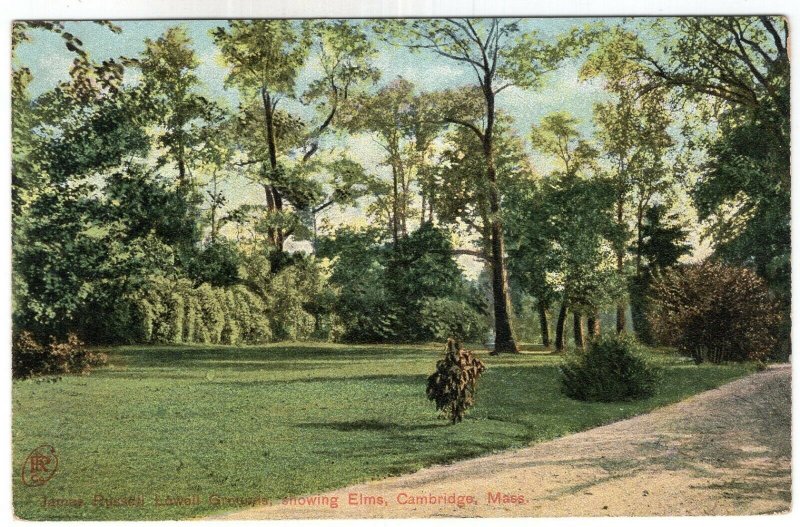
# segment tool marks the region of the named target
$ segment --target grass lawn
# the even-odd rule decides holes
[[[560,395],[557,374],[557,355],[480,356],[489,366],[479,385],[477,404],[462,424],[451,426],[437,417],[433,404],[424,397],[426,375],[432,372],[441,346],[349,346],[326,344],[281,345],[256,347],[126,347],[110,349],[110,364],[87,377],[66,377],[59,382],[14,381],[13,388],[14,507],[18,516],[27,519],[163,519],[192,517],[233,507],[210,503],[209,496],[280,498],[321,492],[356,482],[410,472],[428,465],[452,461],[561,436],[638,414],[717,386],[754,370],[750,365],[698,366],[667,354],[652,353],[664,369],[664,382],[658,394],[650,400],[630,403],[581,403]],[[26,487],[21,482],[20,469],[31,450],[46,443],[55,447],[59,459],[56,475],[42,487]],[[144,506],[94,506],[92,500],[98,494],[110,499],[143,496]],[[164,505],[168,497],[199,496],[199,504]],[[84,499],[84,507],[73,507],[56,500]]]

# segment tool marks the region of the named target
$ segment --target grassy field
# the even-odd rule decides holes
[[[698,366],[667,354],[652,354],[664,369],[664,383],[658,395],[649,401],[613,404],[576,402],[560,395],[557,377],[559,357],[546,355],[482,356],[489,367],[479,386],[477,405],[462,424],[451,426],[439,418],[424,394],[426,375],[432,371],[441,347],[381,346],[347,346],[324,344],[301,344],[238,348],[210,347],[131,347],[111,349],[109,365],[86,377],[66,377],[59,382],[15,381],[13,385],[14,502],[17,516],[27,519],[161,519],[190,517],[232,508],[211,496],[243,498],[266,497],[274,499],[317,493],[351,483],[414,471],[428,465],[447,462],[561,436],[647,411],[719,385],[752,371],[750,365]],[[43,486],[29,488],[21,483],[20,468],[31,451],[43,443],[55,447],[60,462],[53,478]],[[183,504],[169,504],[174,497],[188,498]],[[94,502],[96,495],[118,502]],[[134,498],[128,506],[120,504],[128,497]],[[83,507],[72,506],[81,498]]]

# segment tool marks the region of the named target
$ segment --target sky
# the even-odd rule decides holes
[[[86,21],[65,23],[65,30],[79,37],[92,58],[99,61],[110,58],[139,56],[145,48],[145,39],[157,39],[167,28],[177,25],[186,27],[200,64],[196,73],[203,84],[202,90],[213,99],[227,101],[230,108],[235,109],[239,100],[237,90],[224,87],[227,71],[209,32],[214,28],[227,25],[225,20],[142,20],[138,21],[114,21],[123,31],[117,34],[102,26]],[[599,81],[581,81],[578,77],[581,58],[565,62],[556,72],[549,74],[538,89],[508,88],[498,96],[497,107],[513,117],[515,129],[522,138],[527,137],[532,125],[539,123],[543,116],[556,111],[565,111],[577,117],[585,134],[590,135],[593,105],[607,97]],[[374,64],[381,72],[380,86],[400,77],[413,82],[421,92],[474,84],[474,74],[468,66],[425,51],[412,54],[408,49],[378,42],[379,53]],[[74,55],[67,50],[60,35],[34,29],[31,41],[19,45],[16,54],[17,63],[30,68],[33,78],[29,93],[34,97],[68,79],[68,72]],[[593,22],[593,19],[542,18],[521,20],[522,31],[536,30],[542,38],[552,38],[574,27]],[[380,174],[383,152],[374,142],[363,136],[348,139],[347,153],[362,162],[366,168]],[[232,206],[247,202],[260,203],[264,192],[255,185],[240,181],[226,189]],[[357,207],[345,210],[332,208],[327,211],[329,222],[357,223],[366,221],[363,211]],[[310,60],[298,77],[298,94],[316,73]],[[533,155],[533,168],[543,174],[549,172],[548,161]],[[311,109],[296,105],[287,109],[307,118],[312,117]],[[608,26],[620,23],[622,19],[602,19]]]

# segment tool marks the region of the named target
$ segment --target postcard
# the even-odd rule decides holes
[[[782,514],[791,511],[791,308],[789,20],[772,14],[650,17],[194,18],[189,8],[181,19],[14,20],[11,30],[11,363],[13,512],[24,520],[186,520],[492,517],[729,516]]]

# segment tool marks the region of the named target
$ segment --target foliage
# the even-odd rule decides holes
[[[333,175],[332,189],[327,199],[322,199],[320,185],[314,178],[320,165],[310,161],[319,150],[320,138],[333,126],[340,105],[364,85],[377,81],[378,71],[370,64],[376,51],[358,23],[342,20],[317,22],[282,20],[237,20],[212,31],[212,35],[230,69],[226,81],[227,86],[237,87],[243,99],[238,118],[240,131],[238,135],[242,150],[249,158],[245,165],[252,165],[249,177],[263,187],[265,198],[266,242],[282,254],[286,238],[298,232],[304,216],[314,215],[332,203],[348,201],[354,185],[348,178],[337,179],[339,172],[334,163],[327,167]],[[315,106],[320,122],[314,126],[278,107],[286,99]],[[305,93],[299,96],[296,92],[297,77],[309,59],[312,43],[320,76],[311,80]]]
[[[374,229],[359,232],[341,228],[335,237],[320,240],[319,255],[332,259],[330,283],[337,288],[338,295],[334,310],[344,327],[343,340],[355,342],[383,342],[388,341],[417,342],[460,335],[465,338],[481,340],[487,310],[476,293],[471,291],[462,279],[460,270],[452,257],[452,246],[448,231],[426,224],[395,243],[385,243],[382,232]]]
[[[420,326],[418,336],[422,341],[441,340],[452,338],[462,342],[482,343],[489,331],[488,309],[485,305],[474,306],[464,301],[450,298],[425,298],[420,302],[421,308],[418,315]]]
[[[481,219],[488,219],[485,232],[481,232],[485,248],[491,246],[492,250],[486,255],[491,261],[495,335],[495,349],[499,352],[517,352],[518,348],[511,323],[511,310],[502,219],[502,206],[498,183],[494,138],[497,118],[496,97],[504,90],[512,86],[531,88],[539,85],[543,76],[549,69],[554,68],[576,49],[575,31],[551,41],[542,40],[535,31],[522,32],[518,22],[495,18],[477,19],[435,19],[383,20],[376,23],[374,31],[393,44],[398,40],[412,51],[426,50],[469,70],[474,82],[457,92],[470,94],[483,104],[447,105],[439,118],[442,122],[462,128],[477,138],[481,145],[482,169],[479,173],[479,181],[486,189],[485,197],[488,208]]]
[[[426,223],[408,236],[401,239],[387,251],[385,277],[389,296],[395,305],[405,307],[404,318],[414,320],[418,318],[417,310],[424,297],[442,298],[456,296],[460,291],[462,283],[461,272],[452,256],[452,244],[448,231]],[[404,326],[408,327],[404,320]]]
[[[193,279],[196,284],[207,283],[213,286],[231,286],[241,282],[240,269],[243,257],[237,245],[225,239],[220,239],[205,244],[188,257],[185,264],[187,275]]]
[[[469,351],[464,349],[459,340],[448,339],[444,357],[437,362],[435,372],[428,377],[426,392],[428,399],[434,401],[437,409],[441,412],[454,424],[462,421],[467,410],[474,405],[477,382],[486,368],[482,361],[476,357]]]
[[[106,354],[89,351],[74,333],[69,334],[65,340],[60,341],[52,337],[47,345],[41,345],[29,331],[22,331],[14,337],[12,348],[12,374],[15,379],[21,379],[40,376],[56,376],[73,373],[82,374],[88,374],[92,368],[105,364],[107,360]]]
[[[692,194],[701,220],[710,221],[713,226],[709,233],[716,246],[716,254],[731,264],[744,266],[753,265],[779,297],[783,310],[787,315],[791,296],[791,269],[790,260],[791,246],[789,160],[788,147],[777,144],[774,136],[776,127],[788,127],[788,118],[783,122],[775,122],[766,118],[762,113],[747,109],[736,109],[725,113],[720,126],[721,136],[708,146],[709,159],[701,179]]]
[[[162,166],[170,160],[174,163],[178,171],[177,182],[181,187],[188,188],[193,171],[216,132],[220,121],[224,118],[222,110],[217,104],[198,93],[201,83],[196,71],[200,63],[195,54],[184,26],[169,27],[157,40],[145,39],[145,49],[141,59],[136,63],[142,75],[140,86],[142,93],[141,101],[152,113],[151,123],[157,127],[155,144],[165,153],[157,159],[157,166]]]
[[[12,26],[12,207],[14,324],[40,340],[72,334],[89,343],[263,342],[269,340],[341,339],[353,341],[418,341],[451,337],[481,340],[487,319],[486,300],[463,276],[452,255],[469,254],[489,263],[498,350],[515,350],[508,284],[522,289],[540,312],[558,301],[580,316],[623,298],[627,276],[637,331],[648,338],[643,318],[651,275],[673,265],[683,252],[681,223],[669,215],[677,192],[690,195],[719,260],[751,268],[766,281],[785,315],[790,305],[788,27],[784,18],[768,17],[688,17],[605,23],[603,31],[579,27],[560,35],[540,34],[511,19],[323,20],[235,20],[210,32],[227,70],[226,88],[238,91],[239,107],[232,113],[207,94],[189,32],[179,25],[143,42],[140,55],[94,61],[81,39],[60,22],[20,21]],[[530,143],[554,170],[535,175],[530,154],[514,131],[514,117],[498,109],[498,99],[514,87],[537,88],[567,57],[586,56],[579,77],[598,79],[609,94],[595,108],[593,137],[583,137],[579,121],[563,112],[546,115],[530,132]],[[401,78],[379,85],[377,39],[431,54],[464,70],[469,84],[429,93]],[[16,47],[46,31],[64,45],[73,60],[68,79],[32,97],[38,86]],[[318,216],[333,206],[355,207],[373,217],[382,228],[360,234],[337,225],[327,238],[318,240]],[[246,203],[231,211],[233,177],[254,182],[263,203]],[[387,151],[382,161],[362,162],[352,140],[366,133]],[[312,256],[285,243],[311,239]],[[629,28],[643,25],[645,40]],[[456,240],[476,244],[453,248]],[[122,29],[99,21],[116,34]]]
[[[676,266],[680,258],[691,253],[691,246],[687,243],[688,230],[676,213],[668,214],[664,205],[653,205],[646,210],[641,229],[641,240],[636,249],[637,257],[640,261],[639,274],[633,277],[630,284],[632,321],[637,337],[644,343],[650,345],[654,343],[650,326],[646,316],[649,309],[649,293],[650,285],[657,272]]]
[[[401,78],[397,78],[373,94],[351,97],[346,106],[341,109],[339,120],[350,133],[371,133],[387,153],[382,163],[391,169],[391,184],[374,178],[369,181],[367,187],[376,197],[375,203],[370,207],[372,213],[391,226],[390,231],[394,240],[408,232],[407,224],[412,220],[412,201],[411,186],[417,184],[422,198],[421,211],[422,222],[425,222],[426,202],[432,207],[433,191],[430,178],[430,159],[434,143],[444,125],[431,116],[435,113],[435,104],[430,95],[425,93],[417,93],[413,84]]]
[[[584,401],[608,402],[638,400],[652,397],[656,392],[658,373],[638,352],[636,342],[629,337],[614,336],[595,339],[589,342],[589,350],[584,353],[578,353],[566,359],[560,368],[560,378],[563,393],[569,397]]]
[[[556,161],[554,171],[546,178],[521,180],[508,188],[508,203],[506,207],[506,230],[508,238],[509,266],[512,278],[528,293],[548,306],[557,299],[577,312],[591,313],[623,296],[623,283],[616,269],[613,252],[624,233],[614,215],[616,184],[597,170],[597,153],[592,145],[581,136],[577,120],[564,112],[546,115],[540,124],[532,129],[532,142],[538,150]]]
[[[708,156],[692,193],[700,218],[711,223],[710,237],[715,244],[715,255],[735,265],[752,266],[777,294],[787,321],[790,301],[790,231],[789,226],[790,164],[788,20],[780,16],[681,17],[641,21],[639,29],[651,39],[648,46],[632,32],[620,27],[606,33],[601,46],[590,62],[597,71],[615,72],[615,85],[638,94],[661,92],[672,97],[676,109],[683,109],[684,129],[690,148],[702,150]],[[783,330],[788,338],[788,326]]]
[[[306,340],[312,338],[327,340],[339,335],[341,330],[333,308],[337,300],[329,282],[329,271],[318,258],[300,253],[285,256],[285,261],[276,273],[271,267],[274,253],[267,250],[257,250],[243,256],[242,275],[242,283],[264,302],[272,338],[276,340]]]
[[[656,340],[676,347],[679,351],[694,358],[696,362],[718,363],[728,361],[763,360],[773,351],[777,342],[776,333],[781,321],[781,314],[763,279],[750,269],[731,266],[712,261],[666,270],[652,284],[650,320]]]
[[[108,329],[112,332],[108,338],[113,342],[148,343],[253,344],[269,342],[273,339],[266,304],[244,286],[214,287],[206,283],[195,288],[187,279],[153,279],[147,287],[118,303],[115,310],[110,316],[119,322]]]

